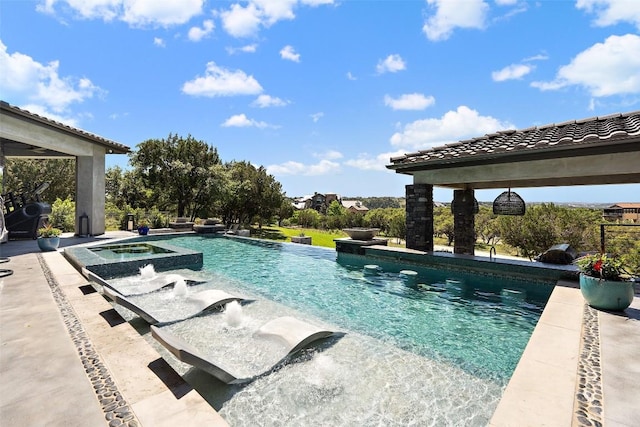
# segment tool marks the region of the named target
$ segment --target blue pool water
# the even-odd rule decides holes
[[[449,360],[472,374],[505,382],[511,375],[538,320],[552,287],[439,270],[428,270],[411,267],[419,273],[416,283],[408,283],[398,273],[403,267],[389,268],[376,275],[364,275],[363,269],[366,258],[354,256],[347,262],[336,263],[336,251],[315,247],[267,242],[247,243],[233,239],[181,237],[172,240],[172,244],[204,252],[204,269],[221,274],[247,286],[247,290],[283,304],[308,313],[344,328],[391,341],[401,348],[428,357]],[[443,292],[430,291],[421,284],[447,289]],[[537,299],[530,299],[534,292]]]
[[[306,425],[347,426],[359,425],[402,426],[413,425],[486,426],[539,318],[553,286],[412,265],[399,265],[352,255],[338,257],[334,250],[294,244],[199,236],[170,238],[171,245],[203,252],[204,262],[201,272],[180,271],[189,279],[209,281],[203,285],[256,299],[244,307],[244,328],[252,329],[266,320],[285,315],[296,316],[322,327],[347,333],[336,341],[310,350],[272,373],[243,386],[225,386],[179,362],[157,345],[158,350],[222,415],[232,426],[293,426]],[[212,358],[227,363],[247,351],[234,330],[225,326],[221,315],[209,315],[165,326],[198,348],[208,347]],[[228,335],[223,346],[215,344],[207,332]],[[417,272],[416,279],[398,272],[407,269]],[[369,264],[378,264],[382,271],[371,274]],[[159,304],[171,304],[165,298]]]

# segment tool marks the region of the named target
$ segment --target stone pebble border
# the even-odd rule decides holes
[[[109,427],[139,427],[140,423],[131,408],[120,393],[107,368],[94,348],[82,325],[41,254],[37,254],[38,260],[43,271],[46,279],[63,318],[65,324],[82,362],[86,373],[92,385]]]
[[[89,379],[110,427],[139,427],[140,424],[132,410],[119,391],[108,370],[95,350],[75,313],[62,291],[41,254],[37,257],[53,295],[62,315],[68,331],[75,345]],[[578,384],[574,404],[574,425],[582,427],[593,426],[602,427],[603,409],[602,378],[601,374],[599,328],[597,311],[585,303],[583,317],[583,327],[580,354],[578,365]]]
[[[597,310],[585,303],[584,307],[581,346],[578,365],[578,382],[574,404],[574,420],[573,425],[583,427],[592,426],[603,427],[603,393],[601,369],[600,336]]]

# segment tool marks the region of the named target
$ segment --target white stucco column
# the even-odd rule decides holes
[[[75,219],[76,223],[75,230],[76,235],[84,233],[81,229],[83,225],[79,217],[85,213],[88,217],[89,228],[88,233],[91,235],[100,235],[105,233],[105,150],[103,147],[93,146],[93,156],[80,156],[76,157],[76,214]]]

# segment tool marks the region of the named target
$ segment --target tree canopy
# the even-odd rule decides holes
[[[219,185],[219,172],[215,167],[221,164],[216,148],[209,145],[205,142],[197,140],[190,135],[185,138],[172,134],[165,139],[150,139],[138,144],[137,151],[132,154],[130,162],[136,171],[136,175],[146,187],[154,192],[156,205],[163,210],[176,203],[178,217],[189,216],[194,219],[199,209],[210,200],[211,195],[219,191],[211,187]]]
[[[49,182],[49,187],[40,195],[40,199],[51,204],[57,199],[75,199],[75,160],[71,159],[6,159],[3,174],[4,187],[2,193],[14,192],[14,196],[24,192],[31,193],[39,185],[45,182]]]

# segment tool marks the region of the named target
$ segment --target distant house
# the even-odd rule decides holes
[[[296,209],[300,210],[307,209],[313,209],[321,213],[325,214],[329,206],[332,202],[336,200],[341,203],[341,199],[339,195],[332,193],[323,194],[315,192],[313,196],[306,196],[296,199],[292,202],[292,206]]]
[[[342,206],[346,208],[349,212],[364,214],[369,211],[369,209],[359,201],[355,200],[343,200],[342,202]]]
[[[603,220],[613,222],[627,222],[640,223],[640,203],[618,203],[603,209]]]
[[[333,201],[337,201],[350,212],[365,213],[370,210],[359,201],[353,200],[347,201],[342,199],[339,194],[329,193],[324,194],[316,192],[312,195],[300,197],[292,201],[292,205],[296,210],[313,209],[321,213],[325,214]]]

